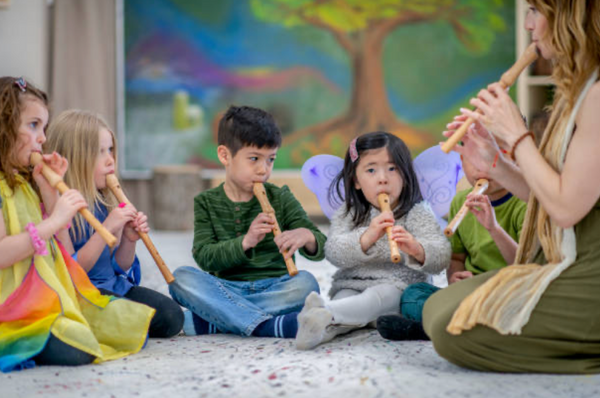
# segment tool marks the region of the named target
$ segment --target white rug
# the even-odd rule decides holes
[[[600,375],[588,376],[526,375],[480,373],[459,368],[440,358],[434,351],[430,342],[392,342],[382,339],[375,330],[361,330],[338,338],[311,351],[296,351],[292,340],[282,339],[249,338],[227,335],[180,337],[166,340],[152,339],[143,351],[124,359],[75,368],[57,367],[41,367],[29,370],[0,375],[0,398],[49,397],[153,397],[168,398],[191,397],[247,397],[251,398],[274,397],[344,398],[361,397],[486,397],[600,397]],[[192,233],[152,233],[155,245],[171,269],[184,265],[194,265],[191,255]],[[166,284],[144,248],[138,249],[143,265],[143,284],[167,294]],[[326,262],[310,263],[302,259],[298,261],[298,268],[308,270],[316,276],[324,293],[328,290],[334,268]]]

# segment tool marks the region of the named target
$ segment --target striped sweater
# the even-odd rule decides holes
[[[228,280],[249,281],[281,276],[287,273],[285,263],[275,243],[273,234],[269,233],[256,247],[243,251],[242,241],[252,222],[262,210],[256,196],[247,202],[233,202],[227,196],[222,185],[200,193],[194,200],[194,239],[192,253],[197,264],[204,270],[220,278]],[[299,252],[310,260],[318,261],[324,258],[325,235],[309,220],[305,212],[286,185],[281,188],[269,183],[264,183],[266,192],[282,231],[303,228],[311,230],[315,237],[317,245],[317,252],[311,256],[302,248]]]

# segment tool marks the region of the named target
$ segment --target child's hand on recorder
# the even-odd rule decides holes
[[[360,239],[361,247],[364,253],[372,246],[382,237],[385,235],[387,227],[393,227],[394,223],[393,213],[390,211],[386,211],[377,216],[378,217],[373,218],[368,228],[363,234]]]
[[[275,237],[274,241],[280,250],[280,253],[288,252],[284,256],[285,259],[291,258],[294,253],[300,248],[305,247],[308,252],[312,253],[316,252],[316,241],[312,232],[306,228],[297,228],[297,229],[285,231]]]
[[[254,247],[263,240],[267,233],[272,232],[274,225],[274,220],[272,214],[263,213],[259,213],[253,221],[250,226],[248,231],[244,237],[242,241],[242,247],[244,251]]]

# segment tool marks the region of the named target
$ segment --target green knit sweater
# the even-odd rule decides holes
[[[242,241],[252,222],[262,210],[256,196],[247,202],[233,202],[227,196],[222,185],[200,193],[194,200],[194,239],[192,253],[197,264],[204,270],[220,278],[228,280],[249,281],[281,276],[287,273],[285,263],[274,241],[274,237],[271,232],[253,248],[243,251]],[[281,188],[269,183],[264,183],[269,201],[274,209],[278,223],[283,231],[305,227],[314,234],[317,246],[317,252],[310,256],[302,247],[299,252],[310,260],[318,261],[324,258],[323,249],[326,237],[308,218],[301,206],[286,185]]]

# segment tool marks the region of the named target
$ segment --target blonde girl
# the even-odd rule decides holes
[[[106,122],[100,116],[90,112],[78,110],[70,110],[62,113],[52,122],[48,130],[48,139],[44,149],[49,152],[56,151],[67,159],[71,165],[65,176],[66,183],[81,192],[88,206],[109,231],[117,237],[118,243],[114,251],[109,248],[99,234],[95,233],[81,216],[77,214],[70,232],[74,243],[73,256],[87,272],[91,280],[104,294],[122,297],[150,306],[156,310],[149,332],[150,337],[170,337],[180,332],[183,322],[183,314],[179,306],[171,299],[153,290],[139,286],[141,278],[141,266],[135,254],[136,244],[139,239],[137,231],[148,232],[147,218],[142,212],[138,212],[131,204],[118,203],[106,186],[106,176],[116,172],[116,141],[113,133]]]

